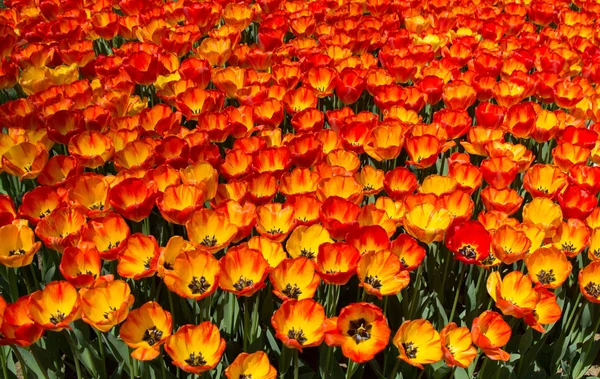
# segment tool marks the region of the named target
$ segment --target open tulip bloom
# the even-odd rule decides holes
[[[592,0],[467,1],[315,0],[166,1],[154,0],[4,0],[0,9],[0,378],[201,378],[205,379],[414,378],[584,377],[597,375],[600,323],[600,2]]]

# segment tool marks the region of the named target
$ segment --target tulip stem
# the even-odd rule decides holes
[[[21,354],[18,350],[18,347],[14,345],[11,345],[11,347],[18,360],[21,367],[22,374],[24,379],[28,379],[27,367],[25,364],[25,362]]]
[[[459,271],[458,278],[458,282],[459,280],[457,287],[455,291],[455,295],[453,304],[452,308],[448,322],[452,322],[456,309],[458,300],[462,286],[463,282],[463,278],[462,278],[464,271],[465,265],[461,263],[460,273]]]
[[[80,379],[82,378],[81,369],[79,361],[77,354],[77,351],[75,346],[67,329],[65,329],[65,333],[67,341],[71,349],[73,356],[73,360],[74,360],[77,378]]]
[[[40,289],[40,284],[34,268],[33,263],[28,266],[30,266],[30,270],[32,274],[34,281],[36,290]]]
[[[420,285],[423,267],[422,263],[418,268],[415,280],[415,285],[414,285],[412,298],[409,304],[409,319],[412,319],[414,317],[414,313],[418,309],[416,305],[416,302],[417,296],[420,291]]]
[[[244,297],[244,313],[243,320],[244,324],[243,325],[244,331],[243,346],[244,352],[248,352],[248,345],[250,338],[250,331],[248,330],[249,326],[249,318],[250,308],[249,299],[246,295],[246,297]]]
[[[487,360],[484,356],[484,360],[482,365],[477,375],[477,378],[480,378],[484,371],[488,361],[490,360],[488,358]]]
[[[389,379],[395,379],[397,372],[399,368],[400,364],[401,361],[398,359],[396,359],[396,363],[393,368],[390,377],[389,375]]]
[[[299,351],[296,349],[294,349],[294,379],[298,379],[299,377]]]
[[[98,344],[100,356],[102,361],[105,362],[105,353],[103,343],[102,333],[100,330],[96,329],[95,330],[97,334]],[[102,365],[104,371],[105,377],[106,375],[106,366],[104,365]]]
[[[4,353],[4,349],[2,348],[4,347],[0,348],[0,364],[2,368],[3,376],[6,378],[8,378],[7,362]]]
[[[579,304],[582,296],[581,291],[578,291],[578,295],[573,308],[571,312],[571,314],[567,320],[567,322],[565,325],[564,330],[568,329],[569,326],[573,318],[573,314],[574,315]]]

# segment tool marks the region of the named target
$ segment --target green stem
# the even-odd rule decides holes
[[[477,378],[480,378],[484,371],[488,361],[489,361],[489,359],[485,359],[477,375]]]
[[[150,218],[148,215],[142,222],[142,233],[146,235],[150,235]]]
[[[8,378],[8,373],[6,357],[5,357],[3,348],[0,348],[0,363],[2,370],[3,376],[6,378]]]
[[[22,374],[24,379],[28,379],[27,367],[25,364],[25,362],[21,354],[18,350],[18,347],[14,346],[16,345],[11,345],[11,347],[19,362],[21,367]]]
[[[70,347],[72,352],[75,365],[76,373],[78,379],[81,379],[82,377],[81,369],[78,357],[76,348],[67,329],[65,329],[65,333],[67,341]]]
[[[465,266],[462,264],[460,270],[460,274],[459,272],[458,278],[459,282],[457,286],[453,304],[450,316],[448,320],[448,322],[452,322],[456,309],[458,300],[462,286],[463,282],[463,278],[462,278],[464,271]]]
[[[298,379],[299,377],[299,351],[296,349],[294,349],[294,379]]]
[[[164,355],[162,353],[161,355],[161,376],[162,378],[166,378],[166,363],[164,359]]]
[[[398,358],[396,361],[396,363],[393,368],[390,377],[389,375],[389,379],[395,379],[398,370],[401,362]]]
[[[575,303],[572,310],[570,315],[564,328],[565,330],[568,329],[569,326],[573,318],[573,316],[576,312],[582,296],[581,291],[578,291],[578,295]]]
[[[19,298],[19,294],[18,289],[17,280],[14,269],[8,268],[7,269],[8,279],[10,291],[11,292],[12,302],[16,302]]]
[[[248,352],[248,345],[250,337],[249,326],[249,318],[250,310],[249,297],[244,297],[244,310],[243,323],[244,321],[243,328],[244,337],[243,340],[243,346],[244,352]]]
[[[346,374],[346,379],[351,379],[353,375],[356,370],[356,367],[357,363],[350,359],[349,358]]]
[[[383,313],[387,318],[387,312],[388,306],[389,296],[385,296],[383,302]]]
[[[414,316],[414,312],[418,309],[416,303],[417,296],[420,291],[420,285],[423,268],[423,264],[421,264],[418,268],[415,280],[415,285],[413,289],[413,294],[411,300],[409,304],[410,308],[409,312],[410,318],[408,319],[412,319]]]
[[[102,362],[105,362],[105,354],[102,336],[102,332],[97,329],[95,329],[97,335],[99,351]],[[105,377],[107,377],[106,368],[106,367],[103,363],[102,368],[104,371]]]
[[[35,290],[36,290],[40,289],[40,284],[34,268],[33,263],[29,265],[30,267],[31,272],[34,280],[35,286]]]

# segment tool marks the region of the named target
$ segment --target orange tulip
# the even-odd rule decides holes
[[[403,221],[404,227],[408,234],[421,241],[427,244],[437,241],[443,240],[444,234],[452,222],[453,218],[451,214],[446,210],[427,203],[423,203],[415,206],[407,211]]]
[[[283,303],[280,308],[275,311],[271,319],[271,323],[276,332],[275,336],[282,341],[285,346],[292,349],[296,349],[302,352],[303,348],[317,346],[323,342],[324,334],[325,312],[323,306],[311,299],[305,299],[303,300],[288,300]]]
[[[525,260],[530,277],[533,282],[541,284],[544,288],[555,289],[561,286],[566,280],[572,271],[572,266],[563,252],[551,247],[542,247],[529,254]]]
[[[119,280],[113,281],[99,281],[89,289],[80,293],[81,299],[82,318],[84,322],[102,332],[108,332],[116,325],[124,321],[127,317],[129,313],[129,309],[135,301],[129,286],[126,282]]]
[[[277,376],[277,371],[269,362],[268,355],[262,351],[258,351],[252,354],[244,353],[240,353],[230,365],[225,370],[225,376],[229,379],[247,378],[250,376],[254,379],[275,379]]]
[[[0,332],[3,337],[0,341],[0,345],[10,345],[15,344],[22,347],[27,347],[38,341],[42,336],[44,332],[44,328],[32,320],[28,313],[29,307],[29,303],[31,295],[21,297],[15,302],[11,304],[6,304],[3,298],[0,298]]]
[[[177,256],[172,264],[171,269],[164,270],[163,279],[165,284],[169,290],[184,298],[189,298],[197,301],[209,296],[217,290],[220,267],[218,262],[209,252],[192,250],[182,252]]]
[[[94,249],[84,250],[77,247],[68,247],[65,250],[61,258],[61,262],[59,268],[64,278],[70,283],[77,288],[88,287],[94,282],[101,272],[101,260],[98,251]]]
[[[186,223],[186,228],[190,241],[197,244],[200,249],[206,250],[214,254],[229,245],[238,232],[238,228],[230,222],[226,214],[209,209],[201,209],[193,214],[191,218]]]
[[[165,343],[172,332],[172,315],[167,311],[163,310],[158,303],[150,301],[142,305],[141,307],[131,311],[125,322],[121,325],[120,332],[120,337],[130,348],[134,349],[131,355],[134,359],[145,361],[154,359],[160,355],[160,346]]]
[[[381,309],[372,304],[371,303],[354,303],[342,308],[338,317],[331,318],[326,321],[325,342],[330,346],[341,346],[342,354],[357,363],[363,363],[369,361],[386,347],[389,341],[390,331],[386,318],[382,313]]]
[[[94,169],[103,165],[112,158],[115,150],[111,139],[101,133],[93,131],[85,131],[71,138],[68,145],[69,154],[75,157],[79,163],[84,167]]]
[[[22,267],[31,264],[35,255],[41,246],[41,242],[35,242],[35,233],[28,227],[26,222],[19,220],[0,227],[0,238],[5,242],[0,250],[0,264],[7,267],[14,268]]]
[[[285,259],[276,267],[270,272],[270,279],[273,286],[273,293],[278,297],[284,301],[289,299],[298,300],[313,298],[320,283],[320,277],[317,275],[315,265],[311,260],[304,257],[300,257],[292,259]]]
[[[473,343],[483,350],[487,357],[493,360],[499,360],[508,361],[510,354],[500,348],[508,343],[512,333],[510,326],[503,320],[501,315],[492,311],[484,311],[481,315],[473,320],[471,331]]]
[[[28,315],[35,323],[47,330],[60,331],[66,328],[70,328],[69,324],[74,321],[80,319],[80,298],[75,287],[65,281],[55,281],[47,284],[43,290],[39,290],[30,295],[28,306]]]
[[[467,368],[477,355],[477,350],[473,345],[471,333],[467,327],[459,327],[453,322],[451,322],[440,331],[440,336],[443,353],[443,359],[449,367],[459,366],[457,367]]]
[[[41,172],[48,161],[49,157],[48,151],[42,146],[27,142],[21,142],[10,147],[2,156],[2,167],[4,171],[13,176],[18,176],[21,180],[28,179],[35,179]]]
[[[165,350],[173,360],[173,364],[185,371],[195,374],[199,374],[215,368],[219,363],[226,347],[225,339],[221,338],[218,327],[209,321],[206,321],[196,326],[188,324],[181,327],[172,335],[167,338],[165,345]]]
[[[422,319],[412,321],[408,320],[403,323],[393,338],[393,344],[398,348],[400,355],[397,357],[418,368],[423,369],[423,364],[429,364],[434,363],[442,359],[444,355],[440,335],[429,321]]]
[[[532,282],[529,278],[519,271],[513,271],[509,273],[502,279],[499,272],[495,271],[488,277],[487,286],[488,292],[495,302],[497,307],[501,310],[503,314],[520,318],[534,310],[539,300],[539,295],[532,286]]]
[[[121,243],[129,237],[130,233],[129,227],[124,219],[115,213],[111,213],[103,218],[99,219],[90,220],[83,230],[79,247],[83,249],[94,249],[98,251],[102,260],[113,260],[118,258],[123,246]]]
[[[35,228],[35,233],[42,241],[46,247],[62,252],[69,246],[74,246],[79,240],[85,224],[85,216],[73,207],[62,207],[57,209],[41,220]]]
[[[136,233],[129,236],[123,243],[122,249],[118,259],[117,271],[121,277],[127,278],[131,278],[135,280],[152,276],[156,273],[157,269],[158,260],[160,252],[156,239],[151,235],[147,235],[140,233]]]
[[[224,290],[233,293],[238,296],[244,296],[249,297],[266,286],[265,281],[270,267],[268,263],[259,251],[241,245],[240,247],[230,248],[220,261],[219,287]]]
[[[111,187],[108,193],[108,201],[115,211],[125,218],[135,222],[139,222],[148,217],[154,205],[157,191],[156,185],[152,182],[147,186],[142,179],[130,178],[124,180],[117,184]]]
[[[391,252],[386,250],[367,253],[361,256],[357,266],[357,274],[360,282],[360,286],[364,288],[366,293],[376,296],[380,299],[384,296],[396,294],[408,285],[410,280],[410,276],[409,271],[405,270],[398,256]]]
[[[578,275],[578,280],[581,293],[582,293],[587,300],[596,303],[600,303],[600,261],[593,261],[581,270]]]
[[[506,264],[510,264],[518,261],[524,258],[532,245],[532,243],[525,232],[517,229],[509,225],[503,225],[496,230],[492,236],[492,253],[495,257],[495,258]]]

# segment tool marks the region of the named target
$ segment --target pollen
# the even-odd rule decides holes
[[[163,332],[160,330],[155,326],[153,326],[145,331],[143,335],[142,340],[148,343],[148,345],[152,346],[159,342],[163,336]]]
[[[411,359],[415,359],[417,355],[418,347],[414,346],[414,343],[412,342],[405,342],[407,343],[402,343],[406,356]]]
[[[370,275],[365,278],[365,283],[366,283],[374,288],[378,290],[382,288],[382,283],[380,279],[376,276],[370,276]]]
[[[297,329],[293,328],[288,331],[287,337],[288,335],[288,338],[296,340],[300,345],[303,345],[307,340],[302,329],[295,330]]]
[[[297,300],[302,292],[299,287],[295,284],[292,286],[289,282],[284,289],[282,291],[283,294],[288,297],[288,298]]]
[[[351,321],[350,320],[349,326],[348,335],[353,338],[356,343],[358,344],[365,341],[369,340],[371,336],[370,334],[372,327],[370,323],[363,318]]]
[[[586,291],[592,296],[596,298],[599,298],[600,296],[600,285],[594,282],[589,282],[584,288],[585,292]]]
[[[60,310],[56,310],[58,311],[54,314],[51,314],[50,321],[51,323],[55,325],[63,321],[66,317],[66,315],[62,312]]]
[[[217,243],[218,242],[215,235],[211,236],[205,236],[204,239],[199,243],[202,245],[208,247],[214,247]]]
[[[233,286],[237,291],[240,291],[247,287],[249,287],[253,285],[253,281],[252,279],[248,279],[243,276],[241,276],[237,283],[234,283]]]
[[[184,361],[190,366],[194,367],[206,365],[207,361],[205,360],[201,352],[196,353],[192,352],[191,354],[190,352],[189,358]]]
[[[204,294],[210,287],[210,283],[207,282],[204,276],[200,277],[199,279],[195,276],[193,276],[191,281],[188,285],[188,287],[192,293],[193,294]]]
[[[17,249],[9,251],[8,255],[10,256],[14,256],[23,255],[27,252],[23,249],[19,248],[20,249]]]
[[[537,277],[539,282],[544,285],[547,285],[557,280],[556,279],[556,278],[552,268],[548,271],[542,270],[538,273],[537,272]]]
[[[468,259],[472,259],[476,258],[477,254],[473,247],[469,245],[466,245],[459,249],[458,252],[463,256]]]

